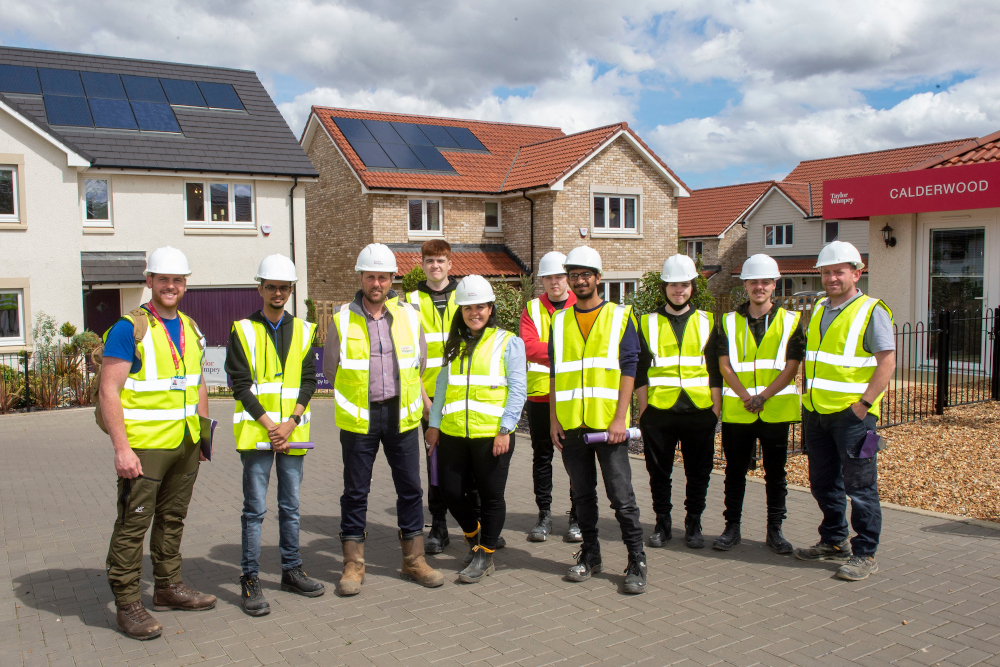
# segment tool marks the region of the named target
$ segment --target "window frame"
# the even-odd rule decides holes
[[[686,254],[693,260],[697,260],[697,256],[704,256],[704,240],[688,240],[686,243]],[[700,244],[701,250],[697,251]]]
[[[602,279],[598,286],[599,294],[603,300],[614,303],[625,304],[624,300],[630,294],[634,294],[638,286],[638,280],[625,278],[623,279],[611,279],[606,281]],[[612,284],[618,284],[620,287],[622,300],[617,302],[612,302],[607,298]],[[631,290],[627,292],[626,287],[626,283],[631,283]]]
[[[503,231],[501,209],[502,208],[500,200],[484,200],[483,204],[484,206],[484,229],[486,233],[500,233]],[[497,218],[497,223],[496,227],[490,227],[486,222],[486,204],[495,204],[497,209],[496,220]]]
[[[641,235],[641,194],[635,193],[617,193],[598,190],[590,192],[590,211],[591,233],[595,235],[623,235],[629,237]],[[614,228],[603,226],[598,226],[595,208],[595,200],[599,197],[604,199],[604,207],[603,224],[608,224],[608,212],[610,208],[610,200],[616,198],[623,202],[630,199],[633,201],[635,226],[631,228],[622,227]],[[620,210],[624,216],[625,206],[622,202]],[[624,225],[624,218],[622,223]]]
[[[103,174],[95,174],[89,177],[85,174],[81,176],[81,205],[82,223],[85,228],[113,228],[113,222],[114,218],[112,201],[113,197],[113,188],[111,176]],[[108,218],[105,220],[96,219],[92,220],[87,218],[87,190],[86,183],[91,180],[102,180],[107,182],[107,200]]]
[[[794,246],[794,230],[793,233],[793,243],[788,243],[784,242],[788,235],[787,233],[789,228],[794,228],[794,225],[790,223],[783,223],[779,224],[763,225],[763,243],[765,248],[789,248]],[[772,231],[779,227],[782,227],[782,238],[783,242],[779,244],[774,243],[768,244],[767,238],[769,227]]]
[[[0,165],[0,170],[11,172],[12,178],[13,214],[0,214],[0,224],[22,224],[21,214],[20,189],[21,185],[19,175],[20,164],[12,164],[4,163]]]
[[[431,197],[427,198],[406,197],[405,201],[406,203],[407,223],[406,221],[408,235],[415,236],[419,236],[438,237],[443,236],[443,199]],[[414,201],[421,201],[421,229],[415,230],[410,227],[410,203]],[[427,206],[428,202],[437,202],[438,206],[438,230],[428,230]]]
[[[0,337],[0,348],[9,347],[22,347],[26,345],[27,333],[25,326],[26,315],[25,310],[25,288],[19,287],[0,287],[0,294],[9,294],[14,293],[17,297],[19,319],[19,329],[21,334],[19,338],[9,337]]]
[[[256,229],[258,221],[256,209],[256,191],[255,184],[251,181],[240,180],[226,181],[215,179],[193,180],[184,180],[182,191],[185,228],[192,229]],[[226,221],[211,221],[211,185],[227,185],[227,209],[230,219]],[[188,220],[188,185],[202,185],[203,208],[204,218],[200,220]],[[237,186],[246,186],[250,188],[250,221],[236,221],[236,190]]]
[[[839,228],[840,220],[824,220],[822,228],[822,245],[825,246],[831,243],[839,240]],[[827,232],[829,225],[836,225],[836,237],[831,241],[827,240],[828,235]]]

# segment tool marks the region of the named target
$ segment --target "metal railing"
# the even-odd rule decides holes
[[[68,354],[36,351],[5,354],[0,354],[0,413],[18,410],[49,409],[76,406],[91,405],[90,391],[94,378],[93,368],[84,353]]]

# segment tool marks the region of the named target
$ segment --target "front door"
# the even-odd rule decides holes
[[[984,306],[985,264],[985,228],[981,227],[963,228],[931,229],[930,236],[929,311],[933,313],[943,310],[981,314]]]
[[[120,291],[116,289],[93,289],[84,293],[84,328],[102,336],[121,316],[121,306]]]

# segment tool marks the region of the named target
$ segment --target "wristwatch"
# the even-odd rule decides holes
[[[505,427],[501,427],[499,430],[499,435],[507,435],[511,432],[510,429],[509,429]]]
[[[295,421],[296,425],[301,425],[301,416],[293,414],[288,417],[294,421]]]
[[[871,403],[866,400],[862,398],[861,398],[857,401],[862,404],[867,408],[872,408],[872,403]]]

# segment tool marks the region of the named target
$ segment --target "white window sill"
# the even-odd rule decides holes
[[[438,231],[430,232],[419,232],[411,230],[408,233],[408,240],[417,239],[434,239],[439,238],[443,240],[444,236],[443,232]]]
[[[765,245],[765,249],[779,249],[781,250],[793,248],[793,246],[791,245],[773,245],[769,246]]]
[[[0,339],[0,354],[20,353],[25,351],[32,352],[31,348],[26,347],[23,340],[19,342],[15,340],[7,339]]]
[[[627,239],[642,239],[644,238],[642,234],[631,232],[612,232],[592,230],[590,234],[592,238],[604,238]]]
[[[88,234],[107,235],[114,234],[114,227],[111,225],[85,225],[83,228],[83,234]]]
[[[184,235],[211,235],[234,236],[257,236],[259,232],[256,227],[215,226],[205,226],[193,227],[187,226],[184,230]]]
[[[503,237],[504,235],[503,230],[491,229],[487,229],[484,233],[485,236],[496,237]]]
[[[27,227],[26,223],[19,220],[0,220],[0,229],[10,229],[15,230],[26,229]]]

